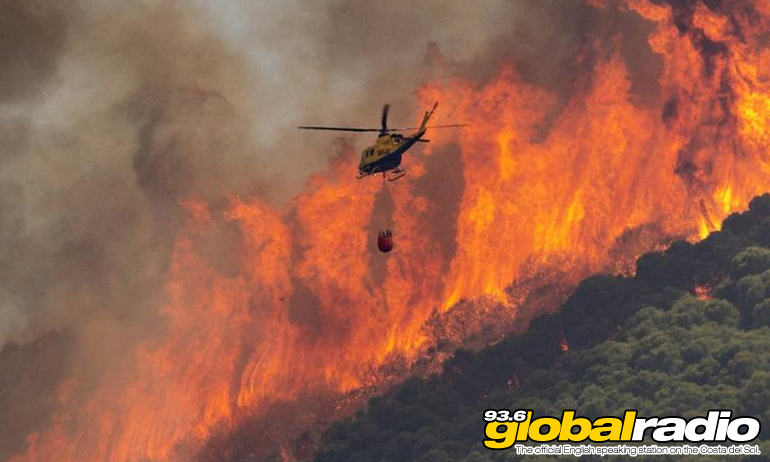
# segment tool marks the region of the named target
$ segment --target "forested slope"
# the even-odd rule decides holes
[[[621,415],[625,409],[638,409],[640,416],[663,415],[702,416],[711,408],[733,409],[733,415],[751,415],[770,423],[770,195],[765,195],[752,200],[749,211],[726,218],[721,231],[698,243],[675,242],[665,252],[648,254],[638,259],[635,277],[597,276],[584,280],[557,313],[535,318],[526,333],[508,338],[479,352],[460,350],[445,364],[443,373],[427,379],[412,378],[382,396],[371,399],[366,408],[329,429],[315,458],[316,462],[351,461],[466,461],[519,460],[514,451],[488,451],[484,446],[484,409],[534,409],[536,415],[560,415],[564,409],[575,409],[578,415],[594,418],[603,415]],[[763,425],[759,443],[764,454],[770,454],[770,424]]]

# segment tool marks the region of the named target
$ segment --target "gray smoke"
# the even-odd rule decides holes
[[[143,338],[163,329],[156,310],[163,300],[162,286],[174,235],[183,220],[177,200],[194,193],[215,203],[227,194],[264,194],[275,179],[267,179],[258,144],[251,138],[252,114],[237,105],[251,81],[240,60],[211,32],[197,27],[188,12],[175,3],[89,6],[84,3],[3,0],[0,18],[0,243],[0,394],[1,460],[22,449],[29,431],[43,429],[55,404],[54,396],[61,379],[69,376],[87,384],[126,354]]]

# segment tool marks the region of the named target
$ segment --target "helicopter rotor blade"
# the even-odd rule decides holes
[[[448,125],[444,125],[426,126],[425,128],[435,129],[440,128],[451,128],[466,127],[471,125],[469,124],[452,124]],[[398,131],[417,130],[421,127],[408,127],[404,128],[393,128],[387,130],[391,132]]]
[[[315,126],[298,126],[297,129],[316,130],[341,131],[354,132],[380,132],[381,130],[377,128],[366,128],[344,127],[337,127]]]
[[[386,103],[383,107],[382,111],[381,124],[381,133],[386,133],[390,131],[387,127],[387,121],[389,110],[390,105]]]

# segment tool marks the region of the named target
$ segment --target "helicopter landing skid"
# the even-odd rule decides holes
[[[389,181],[394,181],[402,177],[406,174],[406,171],[401,169],[396,169],[389,172],[383,173],[383,176]]]

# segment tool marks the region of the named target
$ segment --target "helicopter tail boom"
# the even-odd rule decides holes
[[[430,111],[426,111],[425,115],[420,126],[419,131],[423,133],[426,131],[426,126],[429,120],[432,116],[438,105],[438,102],[436,102]]]

